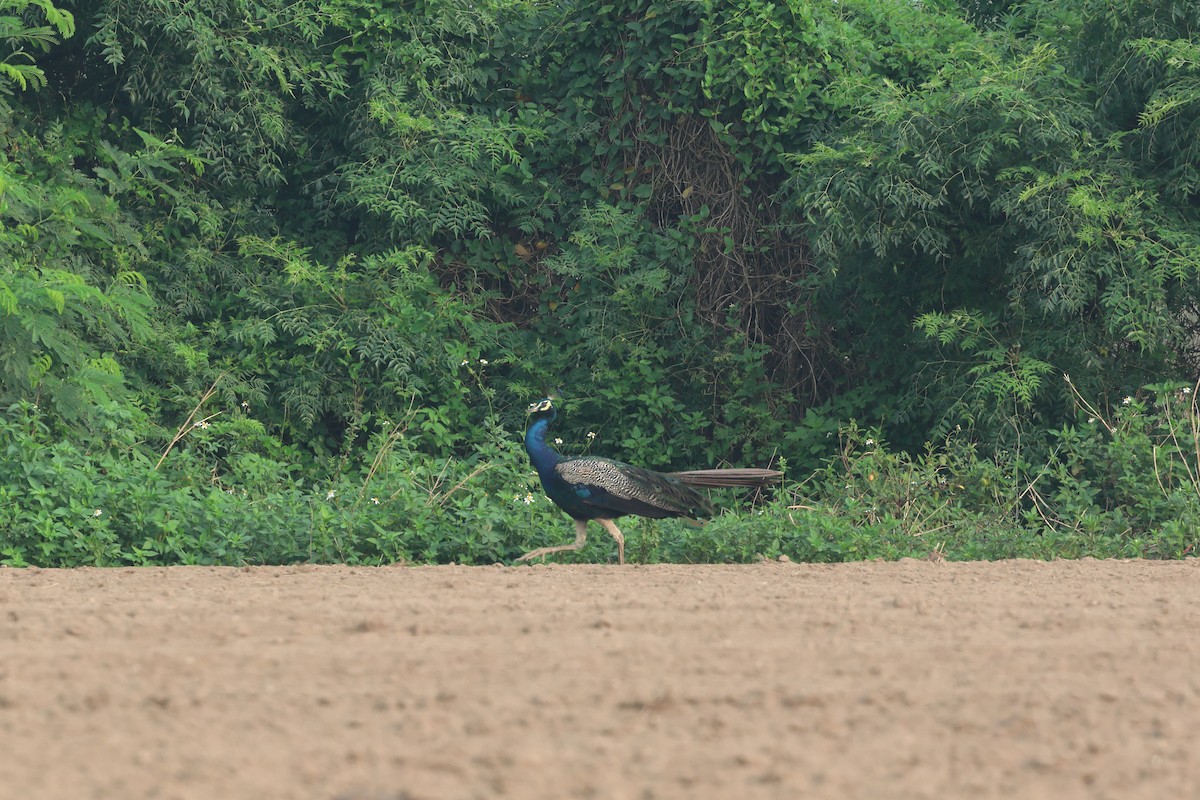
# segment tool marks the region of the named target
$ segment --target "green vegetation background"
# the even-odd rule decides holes
[[[566,410],[558,431],[564,453],[595,452],[655,468],[782,465],[788,480],[766,496],[722,495],[725,512],[707,525],[629,520],[630,558],[645,561],[839,560],[871,557],[1188,556],[1200,537],[1200,419],[1195,402],[1200,308],[1200,5],[1188,0],[926,0],[622,0],[610,3],[539,0],[0,0],[0,563],[12,565],[445,561],[490,563],[572,537],[569,523],[541,494],[519,444],[527,402],[556,390]],[[574,559],[612,559],[613,545],[600,536]]]

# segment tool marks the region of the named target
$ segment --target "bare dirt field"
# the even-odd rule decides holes
[[[0,570],[0,758],[4,797],[382,800],[453,798],[1177,798],[1200,797],[1200,563],[1085,562],[881,563],[838,565],[347,568],[341,567]]]

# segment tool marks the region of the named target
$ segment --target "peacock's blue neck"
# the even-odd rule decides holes
[[[547,444],[546,440],[549,428],[554,416],[547,416],[536,419],[528,426],[525,436],[525,447],[533,464],[537,470],[540,476],[552,475],[555,465],[560,461],[560,456]]]

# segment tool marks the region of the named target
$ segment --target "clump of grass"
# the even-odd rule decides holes
[[[571,522],[545,498],[515,434],[489,419],[482,445],[467,459],[423,454],[406,435],[408,425],[382,426],[358,457],[339,456],[321,480],[290,462],[284,449],[246,414],[227,413],[200,427],[190,418],[161,453],[138,444],[121,419],[101,420],[96,438],[83,447],[54,433],[36,406],[24,402],[7,408],[0,423],[0,563],[11,565],[224,564],[313,562],[380,563],[405,562],[485,564],[512,560],[529,549],[570,539]],[[764,558],[827,562],[877,558],[988,559],[1016,557],[1184,557],[1195,553],[1200,533],[1200,410],[1196,386],[1161,385],[1104,407],[1077,396],[1079,419],[1054,431],[1040,451],[983,454],[961,429],[916,454],[890,449],[881,430],[849,424],[840,429],[836,455],[813,473],[757,495],[721,489],[716,499],[724,511],[703,526],[682,521],[629,518],[624,525],[630,560],[646,563],[750,562]],[[564,561],[606,561],[616,556],[613,543],[594,535],[583,550],[557,557]]]

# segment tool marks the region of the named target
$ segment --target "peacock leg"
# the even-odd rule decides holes
[[[574,543],[568,545],[544,547],[533,550],[516,559],[516,561],[521,562],[542,556],[557,552],[579,550],[584,546],[586,539],[586,534],[587,520],[575,520],[576,532],[576,539]]]
[[[612,536],[616,541],[618,546],[619,564],[624,565],[624,538],[622,533],[612,520],[603,518],[596,519]]]

